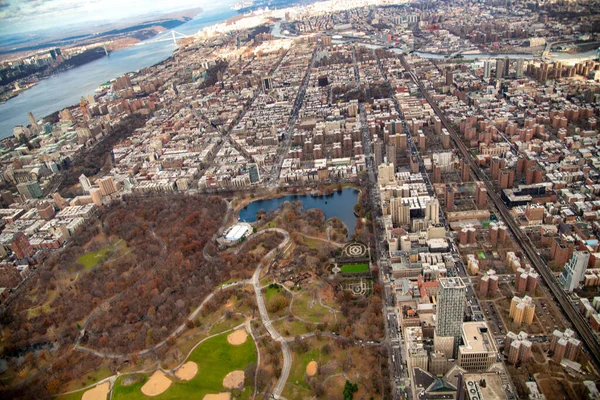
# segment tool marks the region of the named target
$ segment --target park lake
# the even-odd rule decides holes
[[[254,201],[240,211],[239,216],[239,221],[250,222],[255,222],[257,212],[261,210],[268,212],[272,210],[275,211],[284,203],[288,201],[301,201],[304,210],[319,208],[324,212],[326,219],[337,217],[345,224],[349,232],[354,232],[356,221],[356,217],[354,213],[354,207],[357,202],[359,192],[355,189],[345,189],[340,192],[336,191],[330,195],[312,196],[314,195],[290,195],[278,198]]]

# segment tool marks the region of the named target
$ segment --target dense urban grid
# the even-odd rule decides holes
[[[600,76],[600,3],[593,2],[331,0],[273,10],[259,9],[215,25],[179,42],[175,53],[162,63],[112,79],[75,105],[40,119],[29,112],[29,125],[19,126],[0,145],[0,257],[0,390],[13,398],[201,398],[207,399],[295,398],[476,399],[599,399],[600,365]],[[252,7],[251,0],[234,7]],[[62,57],[54,48],[49,58]]]

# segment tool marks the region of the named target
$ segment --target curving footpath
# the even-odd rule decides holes
[[[265,263],[278,251],[283,250],[288,244],[290,237],[289,233],[283,229],[275,228],[271,228],[261,231],[264,232],[270,231],[283,234],[285,238],[284,241],[266,255],[256,268],[251,281],[254,287],[259,312],[262,322],[272,339],[280,343],[283,355],[283,364],[281,374],[272,394],[274,398],[279,399],[288,379],[291,368],[292,360],[292,356],[290,348],[285,338],[283,337],[273,328],[271,320],[267,311],[260,284],[260,275]]]

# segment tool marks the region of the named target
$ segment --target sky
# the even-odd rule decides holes
[[[5,34],[39,30],[87,22],[94,23],[119,19],[159,11],[165,12],[202,7],[210,0],[63,0],[0,0],[0,32]]]

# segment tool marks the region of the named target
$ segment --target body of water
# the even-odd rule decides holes
[[[358,191],[354,189],[344,189],[341,193],[336,191],[331,195],[315,197],[308,195],[291,195],[273,199],[255,201],[251,203],[245,208],[240,211],[239,216],[240,221],[249,222],[256,222],[256,213],[261,210],[268,212],[272,210],[277,210],[285,201],[301,201],[305,210],[316,208],[323,210],[326,219],[337,217],[345,224],[348,229],[349,233],[354,232],[356,221],[356,217],[354,214],[354,207],[358,200]]]
[[[34,87],[0,105],[0,139],[12,136],[15,125],[25,125],[29,123],[27,114],[30,110],[38,119],[69,106],[79,103],[81,96],[86,96],[93,93],[100,84],[127,73],[151,66],[168,58],[177,47],[172,41],[165,41],[132,46],[128,48],[110,53],[110,55],[43,80]],[[237,14],[230,7],[236,0],[227,0],[217,6],[205,10],[195,18],[175,28],[176,31],[188,35],[193,35],[203,28],[209,26],[214,25]]]

